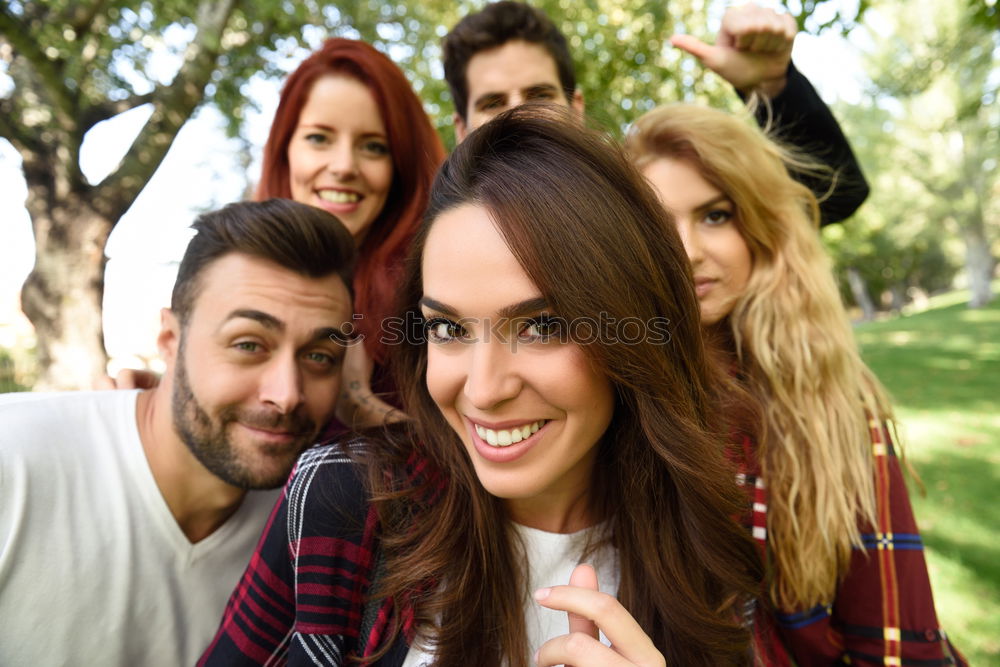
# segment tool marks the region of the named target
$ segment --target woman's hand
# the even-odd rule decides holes
[[[371,377],[373,370],[373,365],[361,341],[347,346],[342,368],[342,379],[341,390],[336,409],[337,418],[345,425],[356,429],[382,425],[406,419],[406,415],[374,394],[371,388]]]
[[[93,388],[97,390],[136,389],[152,389],[159,385],[160,376],[152,371],[143,369],[130,369],[126,368],[120,370],[116,377],[104,376],[97,379],[93,384]]]
[[[596,573],[590,565],[583,564],[576,567],[571,575],[569,585],[540,589],[534,593],[536,601],[544,607],[566,611],[569,616],[569,633],[552,639],[543,644],[535,655],[535,662],[540,667],[565,664],[575,667],[637,666],[648,667],[664,667],[665,659],[642,629],[615,597],[599,591]],[[613,643],[610,648],[599,641],[599,630]]]

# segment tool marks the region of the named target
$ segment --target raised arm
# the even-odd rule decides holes
[[[758,122],[764,125],[770,120],[775,136],[832,169],[833,178],[801,173],[792,175],[812,190],[820,201],[821,221],[823,225],[841,221],[852,215],[868,196],[869,187],[850,145],[833,115],[809,82],[791,63],[791,53],[797,27],[791,16],[751,4],[747,4],[726,10],[714,45],[707,44],[689,35],[675,35],[671,41],[674,46],[688,52],[733,85],[744,100],[755,91],[770,102],[756,108]]]

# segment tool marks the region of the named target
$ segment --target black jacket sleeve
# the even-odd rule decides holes
[[[819,200],[822,225],[839,222],[851,216],[869,195],[869,187],[855,156],[837,121],[806,77],[790,63],[785,89],[767,105],[761,105],[756,109],[757,120],[763,127],[771,116],[772,136],[833,169],[833,181],[824,175],[792,173],[795,178],[812,190]]]

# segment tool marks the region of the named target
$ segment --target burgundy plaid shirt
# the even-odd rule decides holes
[[[854,550],[846,576],[838,587],[834,601],[810,609],[781,610],[769,618],[761,618],[754,629],[763,664],[777,666],[796,665],[804,667],[846,664],[932,667],[939,665],[966,665],[964,658],[950,643],[937,621],[921,539],[915,522],[901,468],[884,425],[873,420],[871,424],[878,526],[861,525],[863,548]],[[757,467],[748,466],[741,478],[752,497],[751,527],[754,537],[767,557],[767,490]],[[744,438],[744,460],[755,461],[753,443]]]
[[[242,579],[229,600],[218,633],[198,665],[347,665],[347,655],[370,655],[379,644],[393,610],[392,601],[366,607],[365,598],[376,564],[376,514],[367,504],[363,481],[356,466],[339,445],[326,445],[308,450],[300,459],[286,485],[283,497],[271,514],[262,537]],[[376,665],[395,666],[401,665],[408,648],[401,637]],[[404,620],[404,633],[413,630]]]

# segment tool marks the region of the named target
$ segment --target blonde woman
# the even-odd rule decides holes
[[[761,423],[742,438],[747,482],[754,496],[753,531],[765,551],[768,568],[767,595],[773,614],[759,614],[758,647],[766,664],[829,665],[965,664],[938,627],[922,547],[891,438],[894,415],[885,391],[861,359],[817,232],[818,206],[811,192],[788,175],[804,167],[749,123],[720,111],[688,105],[660,107],[639,119],[627,141],[628,151],[674,217],[692,265],[703,325],[732,363],[737,375],[761,403]]]

